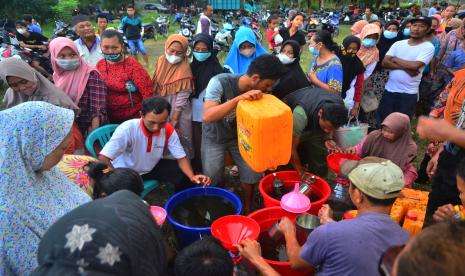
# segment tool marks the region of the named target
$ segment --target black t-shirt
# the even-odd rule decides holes
[[[48,38],[39,33],[33,32],[29,32],[29,37],[26,38],[26,37],[18,33],[16,36],[18,40],[23,42],[28,45],[43,45],[45,44],[43,43],[48,41]]]
[[[292,36],[290,36],[289,29],[287,28],[282,28],[284,29],[280,29],[280,35],[282,36],[283,40],[283,42],[289,40],[293,40],[298,42],[301,47],[305,45],[306,43],[305,33],[303,31],[299,30]]]

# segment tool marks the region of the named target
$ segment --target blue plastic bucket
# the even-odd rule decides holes
[[[235,214],[239,215],[242,210],[242,205],[240,199],[233,193],[225,189],[214,187],[199,187],[197,188],[190,188],[173,195],[166,203],[164,207],[167,212],[167,217],[173,228],[177,241],[178,249],[181,249],[204,236],[211,235],[210,227],[191,227],[180,224],[171,217],[171,212],[176,205],[194,196],[216,196],[227,199],[237,209]]]

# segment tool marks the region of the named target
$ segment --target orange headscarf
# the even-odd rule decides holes
[[[169,36],[164,47],[166,51],[172,43],[177,42],[181,44],[185,57],[181,62],[174,64],[169,63],[165,56],[165,53],[158,58],[153,78],[155,94],[162,96],[177,94],[177,93],[188,89],[193,90],[193,77],[186,53],[188,49],[188,40],[183,36],[179,34],[174,34]]]
[[[352,25],[351,30],[357,33],[355,34],[358,35],[359,35],[364,27],[369,24],[369,22],[365,20],[361,20],[356,22]]]
[[[359,58],[363,63],[365,67],[370,64],[376,61],[376,62],[379,61],[379,51],[377,47],[378,46],[372,46],[374,47],[367,48],[363,46],[363,39],[370,35],[374,34],[378,34],[378,40],[381,31],[377,24],[369,24],[364,27],[363,28],[360,34],[360,38],[362,42],[360,50],[356,53]]]

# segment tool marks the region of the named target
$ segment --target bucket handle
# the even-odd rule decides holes
[[[347,124],[344,126],[348,127],[349,126],[351,121],[352,121],[354,118],[356,122],[356,126],[360,126],[360,123],[358,119],[358,116],[354,117],[356,116],[349,116],[349,118]]]

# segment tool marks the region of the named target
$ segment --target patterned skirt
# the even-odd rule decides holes
[[[389,74],[389,70],[381,69],[382,70],[377,70],[373,72],[371,76],[366,80],[364,90],[368,90],[373,91],[377,98],[379,103],[385,90],[385,86],[388,80]],[[364,122],[369,124],[372,127],[376,125],[376,120],[375,115],[377,111],[376,110],[371,112],[365,113]]]

